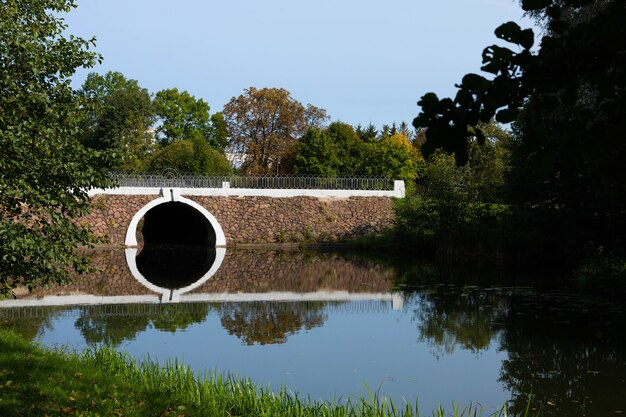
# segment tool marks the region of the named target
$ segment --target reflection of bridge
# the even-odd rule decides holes
[[[47,289],[36,289],[31,295],[24,294],[20,299],[0,301],[0,307],[87,304],[149,303],[180,301],[186,303],[198,301],[211,302],[344,302],[393,301],[395,308],[401,308],[402,300],[392,295],[395,273],[393,269],[363,261],[352,261],[335,254],[319,254],[265,250],[227,250],[223,248],[213,249],[212,263],[206,262],[194,282],[179,276],[180,270],[175,268],[170,274],[172,279],[167,282],[156,282],[138,269],[135,247],[124,250],[99,250],[88,253],[99,272],[78,277],[72,283]],[[158,269],[167,269],[166,265]]]
[[[206,303],[223,304],[243,303],[250,304],[262,304],[273,310],[282,310],[299,307],[312,308],[328,313],[380,313],[403,308],[402,294],[360,294],[351,296],[344,294],[330,294],[326,297],[322,294],[263,294],[260,298],[258,294],[210,295],[206,297],[191,297],[182,303],[176,305],[176,310],[191,313],[206,313]],[[78,317],[85,314],[85,309],[89,309],[88,314],[93,317],[108,316],[153,316],[158,310],[159,297],[136,297],[58,296],[35,300],[5,300],[0,303],[0,319],[14,320],[19,319],[44,318],[51,315],[57,317]]]
[[[313,241],[333,241],[378,232],[391,225],[394,219],[392,197],[404,197],[404,185],[402,181],[362,178],[350,179],[298,178],[224,178],[219,181],[208,178],[186,179],[131,178],[123,177],[119,188],[89,191],[94,205],[92,213],[84,219],[98,235],[114,245],[141,246],[144,238],[161,243],[206,244],[218,246],[235,245],[241,243],[263,243]]]

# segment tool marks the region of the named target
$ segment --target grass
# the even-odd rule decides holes
[[[380,398],[373,392],[366,398],[340,404],[307,400],[289,392],[284,386],[278,393],[257,387],[249,380],[213,373],[199,377],[184,365],[172,361],[163,367],[152,361],[139,362],[110,348],[87,350],[80,354],[42,348],[29,343],[10,331],[0,330],[0,415],[5,416],[261,416],[370,416],[374,417],[401,416],[420,416],[416,404],[395,405],[390,399]],[[454,405],[450,414],[441,407],[430,415],[438,417],[514,416],[504,407],[491,414],[484,414],[480,407],[471,405],[463,409]],[[518,415],[529,416],[528,408]]]

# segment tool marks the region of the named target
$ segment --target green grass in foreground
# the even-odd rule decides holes
[[[33,346],[12,332],[0,329],[0,416],[238,416],[414,416],[419,416],[416,405],[395,406],[391,401],[374,396],[339,405],[326,402],[312,402],[287,393],[284,387],[278,394],[259,388],[247,380],[213,374],[200,379],[183,365],[172,363],[163,368],[150,361],[139,363],[124,355],[107,348],[86,351],[78,355]],[[463,410],[455,406],[450,413],[440,409],[433,412],[432,416],[512,416],[505,407],[492,414],[485,413],[478,407],[469,406]],[[528,409],[518,415],[529,416]]]

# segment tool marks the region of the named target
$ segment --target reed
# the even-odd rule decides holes
[[[198,375],[177,359],[161,365],[149,358],[141,361],[107,347],[88,349],[79,354],[57,349],[53,350],[32,345],[10,331],[0,330],[0,416],[78,415],[89,416],[235,416],[357,417],[433,416],[438,417],[518,416],[531,417],[530,409],[521,410],[518,414],[510,412],[505,405],[488,415],[479,405],[470,405],[462,409],[453,404],[451,414],[441,407],[429,414],[421,414],[417,404],[397,404],[390,398],[382,397],[376,392],[368,391],[368,396],[344,401],[315,401],[282,387],[277,391],[258,386],[248,379],[213,371]]]
[[[346,417],[350,416],[383,417],[417,417],[426,415],[420,413],[418,404],[405,403],[399,406],[390,398],[381,396],[376,392],[368,391],[368,397],[353,400],[349,399],[340,403],[336,401],[314,401],[309,398],[303,399],[299,394],[290,392],[284,386],[277,392],[257,386],[249,379],[236,377],[229,374],[224,375],[215,371],[197,375],[187,366],[175,360],[169,361],[163,366],[149,359],[140,362],[126,354],[106,347],[83,351],[82,360],[95,365],[108,372],[114,373],[143,386],[146,390],[157,393],[167,392],[174,398],[200,412],[199,415],[250,416],[295,416]],[[470,417],[489,416],[500,417],[515,416],[530,417],[530,406],[516,414],[509,411],[506,404],[491,414],[485,414],[485,410],[479,405],[471,404],[461,409],[458,404],[453,404],[451,414],[441,406],[430,415],[437,417]]]

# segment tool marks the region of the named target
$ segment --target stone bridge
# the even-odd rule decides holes
[[[363,190],[361,185],[352,190],[340,189],[282,188],[278,189],[234,187],[226,180],[214,187],[160,186],[123,186],[113,189],[98,189],[89,191],[93,206],[91,214],[82,219],[106,245],[141,247],[145,241],[157,244],[196,244],[220,246],[236,246],[240,244],[267,244],[289,242],[334,242],[380,232],[393,224],[395,217],[392,198],[403,198],[405,193],[403,181],[390,181],[386,190]]]

